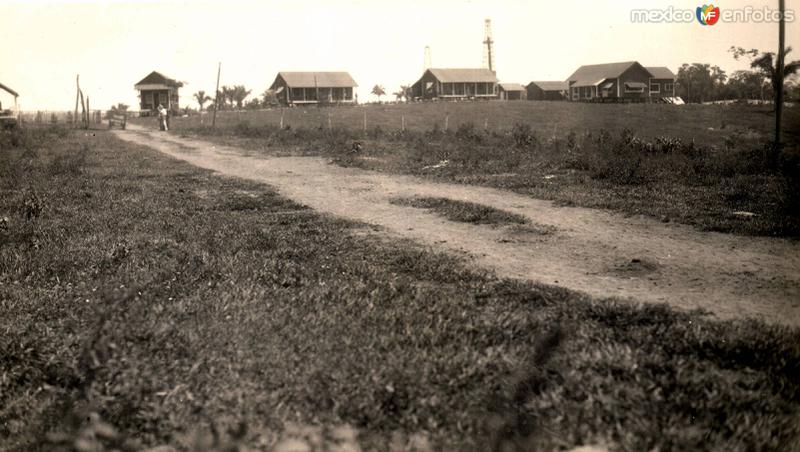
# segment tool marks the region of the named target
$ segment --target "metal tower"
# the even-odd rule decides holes
[[[485,38],[483,42],[484,46],[483,59],[483,67],[488,69],[496,73],[496,70],[494,62],[494,51],[493,47],[494,41],[492,37],[491,24],[491,19],[485,19]]]
[[[431,51],[429,46],[425,46],[424,61],[424,70],[430,69],[432,67],[431,56]]]

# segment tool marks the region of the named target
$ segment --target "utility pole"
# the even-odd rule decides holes
[[[776,118],[775,129],[774,152],[774,157],[777,157],[780,151],[781,141],[781,130],[783,107],[783,96],[785,45],[785,0],[779,0],[780,21],[779,24],[779,47],[777,55],[776,70],[777,71],[776,78],[775,106]]]
[[[219,62],[218,67],[218,72],[216,85],[215,96],[215,103],[213,115],[212,120],[212,128],[214,128],[215,127],[216,117],[218,107],[219,95],[220,97],[219,89],[219,85],[221,69],[221,62]]]

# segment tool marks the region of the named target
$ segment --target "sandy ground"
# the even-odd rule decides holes
[[[175,136],[130,125],[128,130],[114,132],[122,139],[151,147],[176,158],[224,174],[267,183],[289,198],[322,212],[379,226],[380,234],[411,239],[430,246],[457,252],[479,265],[493,269],[501,276],[526,279],[582,291],[595,296],[629,298],[648,303],[664,302],[681,309],[703,308],[724,319],[750,317],[792,326],[800,326],[800,242],[782,239],[746,237],[698,231],[688,226],[659,222],[649,218],[627,217],[608,211],[570,207],[557,207],[553,203],[491,188],[430,182],[413,177],[391,175],[332,165],[322,158],[250,156],[243,150]],[[525,216],[550,233],[452,222],[425,210],[389,204],[390,197],[435,196],[480,203]]]

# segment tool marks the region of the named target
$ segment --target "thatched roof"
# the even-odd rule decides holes
[[[498,85],[502,88],[501,89],[507,92],[514,91],[525,91],[525,86],[524,88],[521,84],[515,83],[501,83]]]
[[[279,72],[276,78],[277,83],[278,77],[282,78],[289,87],[294,88],[338,88],[357,87],[358,85],[348,72]],[[273,82],[271,89],[275,89],[275,82]]]
[[[0,89],[2,89],[6,91],[15,97],[18,97],[20,95],[15,91],[13,90],[9,87],[1,83],[0,84]]]
[[[546,91],[565,91],[569,89],[568,82],[558,81],[531,81],[528,86],[533,85],[538,86],[541,90]]]
[[[493,72],[485,68],[432,68],[427,70],[440,82],[445,83],[497,83],[498,79]]]
[[[135,84],[135,88],[145,85],[164,85],[170,87],[181,87],[183,84],[160,73],[156,71],[153,71],[140,81]]]
[[[572,75],[567,78],[567,82],[574,82],[574,86],[594,86],[609,78],[617,78],[634,65],[640,64],[634,60],[628,62],[624,62],[600,64],[588,65],[580,66]]]
[[[667,67],[646,67],[646,69],[652,76],[652,78],[659,79],[670,79],[675,80],[676,78],[675,74]]]

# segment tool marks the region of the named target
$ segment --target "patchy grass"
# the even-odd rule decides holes
[[[194,127],[192,117],[176,123],[176,130],[263,153],[329,156],[340,165],[394,173],[411,174],[448,182],[487,185],[573,206],[611,209],[631,215],[647,215],[657,219],[694,225],[700,229],[751,235],[800,236],[800,136],[800,110],[796,108],[787,110],[785,133],[787,147],[781,159],[771,162],[768,150],[770,112],[764,107],[738,106],[602,105],[546,102],[510,103],[478,103],[443,105],[432,104],[396,106],[390,111],[425,116],[439,114],[444,107],[459,110],[464,118],[491,113],[519,120],[514,126],[485,129],[479,126],[483,121],[452,121],[447,132],[430,119],[427,128],[411,127],[402,132],[377,125],[364,132],[354,128],[303,127],[313,123],[307,121],[288,130],[280,130],[264,117],[272,112],[236,113],[239,120],[215,129]],[[325,109],[296,109],[291,114],[313,117]],[[337,114],[358,108],[333,109]]]
[[[528,220],[523,216],[480,204],[437,197],[415,197],[411,198],[396,198],[389,200],[392,204],[430,210],[452,221],[476,224],[503,225],[520,225],[527,224]]]
[[[0,311],[0,443],[5,450],[134,450],[166,443],[182,449],[229,450],[239,445],[265,449],[291,437],[360,444],[366,451],[416,447],[452,450],[555,450],[583,444],[607,444],[611,450],[776,450],[798,442],[800,397],[800,331],[748,321],[715,323],[700,313],[680,313],[663,306],[637,306],[616,300],[597,300],[557,288],[502,279],[465,267],[461,260],[404,243],[379,241],[361,226],[322,216],[283,198],[264,185],[216,176],[148,149],[117,141],[110,133],[87,134],[44,130],[28,132],[13,145],[0,141]]]

